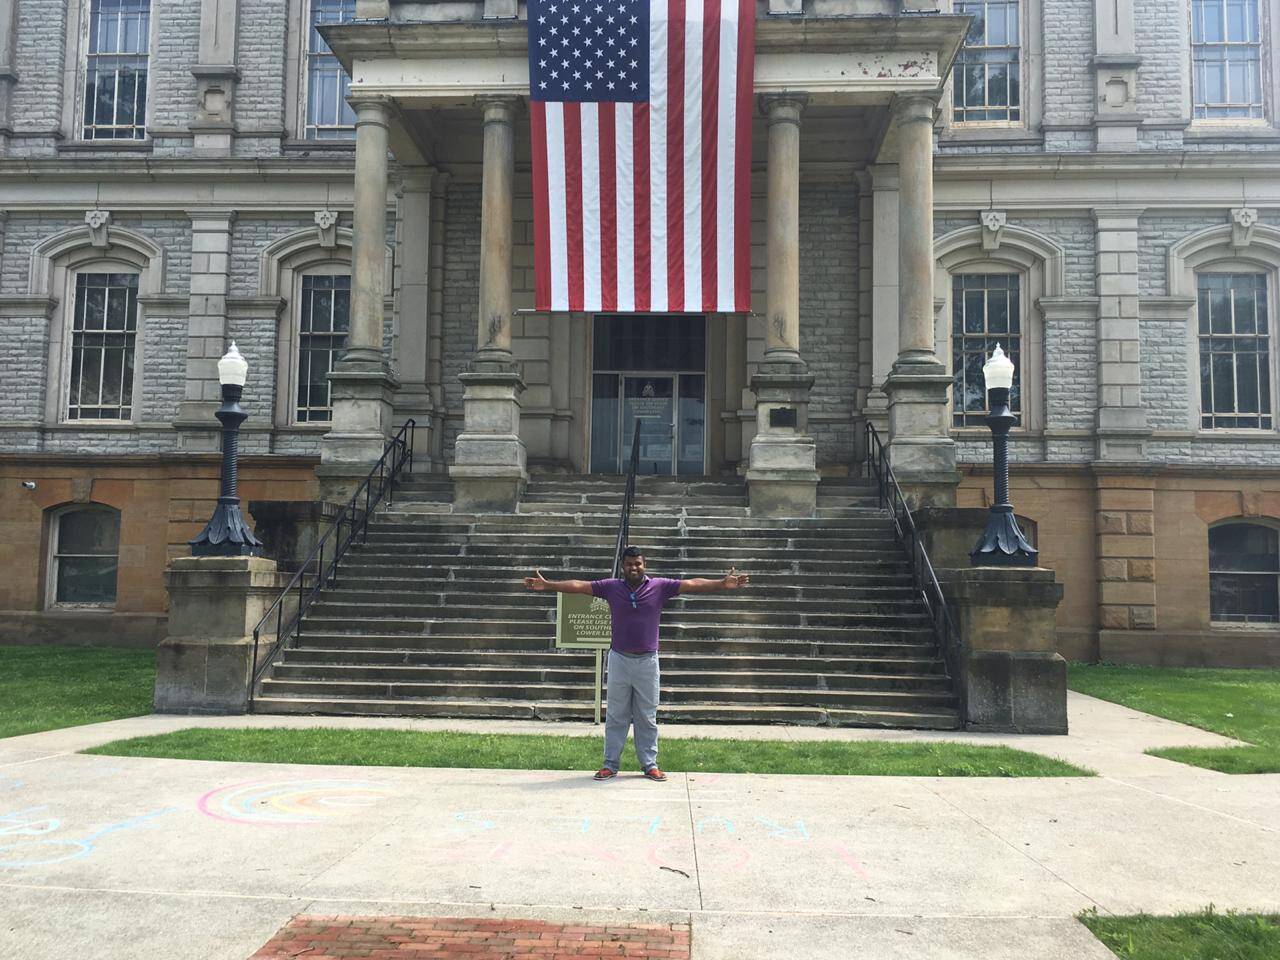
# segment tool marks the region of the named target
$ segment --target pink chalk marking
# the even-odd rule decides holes
[[[859,879],[870,880],[870,876],[863,865],[857,860],[844,844],[838,841],[831,841],[830,845],[832,850],[841,861],[852,870]]]
[[[227,822],[242,825],[284,827],[297,826],[306,824],[264,821],[248,821],[227,816],[213,811],[209,805],[210,799],[216,795],[240,789],[239,788],[263,784],[263,781],[248,781],[216,788],[208,792],[197,800],[197,809],[207,816]]]

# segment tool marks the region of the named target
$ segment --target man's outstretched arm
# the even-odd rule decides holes
[[[680,581],[680,593],[707,593],[722,590],[730,590],[745,586],[749,583],[749,576],[736,574],[736,568],[731,568],[730,572],[722,579],[707,579],[703,578],[685,579]]]
[[[579,580],[551,581],[545,579],[539,571],[535,570],[535,577],[525,577],[524,584],[528,589],[539,592],[548,591],[563,593],[571,593],[592,595],[591,581]]]

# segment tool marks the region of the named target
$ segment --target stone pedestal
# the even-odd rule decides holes
[[[809,394],[815,380],[802,363],[777,363],[763,362],[752,379],[752,388],[756,395],[757,431],[750,445],[747,479],[752,516],[783,517],[812,517],[815,508],[819,475],[816,468],[816,448],[813,438],[807,435],[807,410]]]
[[[172,561],[165,575],[170,601],[168,635],[158,646],[154,709],[159,713],[224,714],[245,713],[248,702],[248,685],[254,665],[253,628],[285,585],[274,561],[258,557],[180,557]],[[267,651],[275,636],[262,636],[260,655]]]
[[[323,436],[321,448],[321,464],[315,470],[321,484],[321,498],[331,502],[345,501],[382,455],[389,438],[394,432],[393,405],[399,383],[382,359],[367,361],[347,357],[340,361],[329,375],[333,408],[333,418],[330,431]]]
[[[254,523],[254,533],[262,543],[262,555],[275,561],[282,572],[295,573],[334,521],[338,510],[337,505],[330,501],[251,501],[246,505]],[[326,560],[332,559],[326,548]]]
[[[454,461],[449,470],[455,489],[454,504],[459,511],[514,512],[528,478],[525,447],[519,436],[520,418],[519,395],[525,388],[516,363],[475,362],[460,378],[464,385],[464,430],[455,440]]]
[[[889,399],[889,455],[892,468],[913,509],[919,506],[953,506],[959,480],[956,465],[955,448],[946,423],[948,412],[947,391],[953,382],[944,365],[935,359],[908,361],[900,357],[893,367],[885,383],[885,392]]]
[[[1067,734],[1066,662],[1056,651],[1056,609],[1064,592],[1051,569],[1038,568],[975,567],[937,571],[964,643],[961,680],[966,703],[965,728],[976,731],[1048,734]]]

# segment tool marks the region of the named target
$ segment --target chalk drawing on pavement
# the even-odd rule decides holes
[[[390,795],[391,791],[382,784],[361,780],[328,779],[320,780],[253,781],[217,788],[202,796],[197,803],[198,809],[209,817],[231,823],[262,826],[293,826],[318,824],[365,810]]]
[[[106,825],[78,839],[72,839],[62,835],[53,837],[62,827],[62,821],[55,817],[35,816],[48,808],[43,806],[28,808],[0,816],[0,869],[24,869],[55,864],[84,858],[95,851],[99,840],[110,834],[142,826],[167,813],[176,812],[177,808],[165,808]]]

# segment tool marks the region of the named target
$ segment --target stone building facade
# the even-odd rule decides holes
[[[1062,653],[1070,658],[1229,664],[1280,663],[1280,442],[1274,408],[1278,367],[1270,345],[1280,276],[1280,2],[1264,0],[758,0],[752,208],[753,314],[683,318],[693,360],[644,371],[604,359],[601,345],[629,319],[535,312],[523,4],[508,0],[0,0],[0,567],[0,631],[19,641],[87,636],[153,643],[164,631],[163,567],[199,530],[217,490],[216,359],[233,339],[250,363],[241,483],[245,499],[302,501],[337,492],[376,457],[387,428],[414,417],[419,468],[449,474],[474,502],[512,500],[528,473],[609,470],[612,385],[688,376],[697,430],[669,470],[747,477],[759,509],[802,509],[816,478],[858,471],[866,422],[892,442],[896,468],[924,499],[977,507],[989,502],[990,450],[973,363],[998,340],[1018,352],[1020,424],[1012,441],[1014,503],[1067,590],[1058,614]],[[775,240],[778,196],[796,192],[790,240]],[[478,343],[479,317],[508,316],[495,341]],[[771,408],[796,410],[796,426],[769,427]]]

